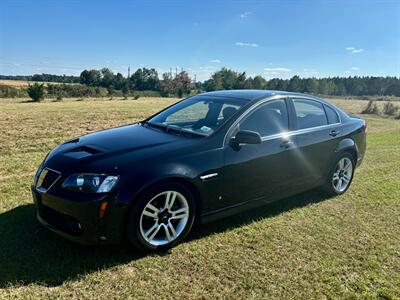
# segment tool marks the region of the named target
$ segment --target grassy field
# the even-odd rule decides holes
[[[345,195],[327,199],[314,191],[292,197],[260,209],[200,227],[187,241],[166,254],[142,256],[123,245],[100,247],[84,247],[69,242],[42,228],[36,220],[30,193],[30,186],[35,169],[48,151],[59,143],[78,135],[139,120],[176,100],[148,98],[135,101],[99,100],[30,103],[20,100],[1,100],[0,119],[0,298],[53,298],[64,297],[80,299],[149,298],[207,298],[275,298],[279,299],[338,298],[400,298],[400,120],[364,115],[368,122],[368,146],[365,161],[357,171],[352,187]],[[357,101],[331,100],[348,111],[358,113],[367,104]]]

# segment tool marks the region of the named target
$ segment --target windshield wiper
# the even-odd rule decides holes
[[[143,123],[151,127],[158,128],[163,130],[166,132],[171,132],[181,135],[185,134],[188,135],[199,137],[199,136],[204,137],[205,135],[187,130],[186,130],[179,126],[170,124],[156,123],[145,121]]]

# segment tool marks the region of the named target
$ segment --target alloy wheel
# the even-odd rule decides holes
[[[332,181],[333,186],[336,191],[336,192],[341,193],[345,191],[349,185],[352,178],[353,172],[353,165],[351,160],[347,157],[344,157],[340,159],[336,165],[335,170],[333,174]]]
[[[180,193],[176,191],[164,191],[153,197],[145,206],[141,214],[140,221],[140,232],[144,240],[153,246],[160,246],[168,244],[177,239],[183,232],[188,222],[189,216],[189,207],[187,199]]]

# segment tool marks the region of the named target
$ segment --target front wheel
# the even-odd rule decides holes
[[[354,160],[353,156],[349,153],[345,152],[338,157],[334,166],[330,172],[327,179],[324,189],[329,195],[339,195],[345,193],[350,186],[353,178],[355,166]]]
[[[166,250],[173,247],[184,239],[189,232],[194,222],[195,210],[194,198],[190,191],[184,186],[180,184],[171,184],[165,185],[163,184],[152,188],[145,192],[133,209],[128,224],[128,239],[136,247],[145,252],[161,250]]]

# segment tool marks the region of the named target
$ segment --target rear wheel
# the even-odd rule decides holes
[[[193,225],[195,213],[194,214],[195,207],[193,195],[185,186],[175,183],[170,184],[165,184],[154,186],[144,193],[132,210],[128,224],[128,228],[127,232],[129,241],[140,250],[147,252],[149,251],[166,250],[173,247],[180,242],[186,237]]]
[[[345,193],[350,186],[353,178],[355,166],[354,159],[350,153],[344,152],[338,157],[334,166],[330,172],[327,179],[324,189],[329,195],[339,195]]]

